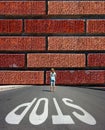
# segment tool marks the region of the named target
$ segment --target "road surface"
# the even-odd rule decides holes
[[[29,86],[23,88],[15,89],[7,91],[1,91],[0,94],[0,130],[105,130],[105,91],[95,90],[84,88],[73,87],[57,86],[57,88],[55,92],[50,92],[49,90],[49,86]]]

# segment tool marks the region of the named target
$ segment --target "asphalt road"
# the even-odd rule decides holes
[[[55,92],[50,92],[48,86],[28,86],[28,87],[10,90],[8,91],[1,91],[0,94],[0,130],[105,130],[105,91],[95,90],[83,88],[58,86]]]

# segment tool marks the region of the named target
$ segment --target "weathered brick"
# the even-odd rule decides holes
[[[37,51],[41,50],[39,51],[44,50],[45,50],[45,45],[46,47],[45,43],[46,45],[45,41],[45,37],[21,37],[17,36],[19,37],[12,36],[10,37],[0,37],[0,51],[30,51],[32,50]]]
[[[105,7],[104,9],[105,5],[105,1],[49,1],[48,4],[48,14],[53,15],[53,14],[56,15],[79,15],[83,14],[82,15],[92,14],[96,15],[94,14],[105,14]]]
[[[69,70],[71,71],[67,70],[62,70],[64,71],[56,71],[57,75],[56,84],[69,85],[81,85],[88,84],[86,85],[91,84],[104,84],[105,82],[105,71],[101,70]],[[50,75],[49,71],[47,71],[46,76],[46,84],[49,84],[50,82]]]
[[[93,50],[91,51],[98,50],[105,50],[105,37],[68,37],[70,36],[66,37],[60,37],[54,36],[56,37],[52,36],[54,37],[48,37],[48,50],[51,51],[51,50],[54,51],[83,51],[90,50],[88,51]]]
[[[25,65],[25,55],[23,54],[0,54],[0,67],[5,67],[14,68],[18,68],[26,66]]]
[[[97,33],[95,34],[105,33],[105,20],[104,19],[102,20],[87,20],[87,33],[90,33],[94,34]]]
[[[105,53],[100,53],[96,54],[88,54],[88,66],[91,67],[105,67]]]
[[[20,84],[44,84],[44,72],[42,71],[0,71],[0,84],[15,84],[13,85]]]
[[[45,33],[51,33],[58,34],[56,33],[60,34],[58,33],[63,33],[67,34],[65,33],[71,34],[80,33],[84,33],[84,20],[73,20],[69,19],[63,20],[59,19],[53,20],[55,19],[51,20],[52,19],[48,20],[49,19],[45,20],[36,20],[32,19],[30,20],[25,20],[25,32],[28,33],[40,33],[38,34]]]
[[[22,31],[22,20],[18,19],[7,19],[9,20],[5,19],[7,20],[3,19],[5,20],[1,19],[0,20],[0,33],[21,33]]]
[[[41,0],[37,1],[4,1],[0,2],[0,15],[34,15],[45,14],[45,1],[40,1]]]
[[[83,54],[53,54],[47,53],[49,54],[28,54],[27,59],[28,67],[63,67],[61,68],[66,67],[85,67],[85,55]]]

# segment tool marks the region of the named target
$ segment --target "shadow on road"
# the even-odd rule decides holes
[[[52,92],[49,90],[43,90],[41,91],[48,92]]]

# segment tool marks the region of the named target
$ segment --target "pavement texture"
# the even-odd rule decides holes
[[[29,87],[29,85],[1,85],[0,87],[0,91],[5,91],[13,89],[16,89],[24,87]]]
[[[32,85],[0,85],[0,91],[5,91],[13,89],[16,89],[24,87],[30,87]],[[90,86],[92,87],[85,87],[89,89],[100,90],[105,91],[105,87],[94,87]]]
[[[53,130],[101,130],[105,130],[105,91],[83,88],[76,87],[58,86],[57,87],[55,92],[51,92],[49,89],[49,86],[24,86],[24,87],[17,89],[12,89],[8,91],[1,91],[0,94],[0,130]]]

